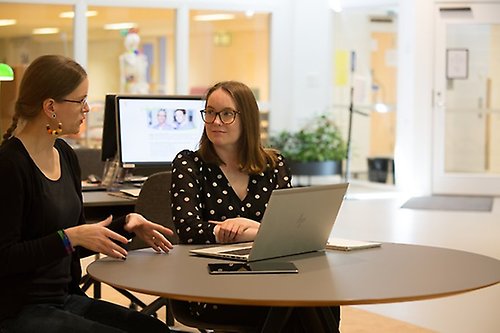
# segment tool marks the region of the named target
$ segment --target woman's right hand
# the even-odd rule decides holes
[[[80,246],[84,247],[90,250],[120,259],[125,259],[127,255],[127,251],[122,247],[114,242],[117,241],[124,244],[128,243],[128,239],[106,227],[112,222],[112,215],[99,223],[80,225],[63,230],[69,239],[73,247]]]
[[[235,218],[231,218],[224,221],[216,221],[210,220],[209,223],[216,224],[214,231],[215,236],[218,243],[229,243],[240,242],[253,241],[260,227],[260,223],[246,218],[239,217]]]

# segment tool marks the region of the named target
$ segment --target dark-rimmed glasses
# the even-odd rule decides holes
[[[205,109],[200,111],[202,118],[205,123],[210,124],[214,123],[215,120],[217,116],[219,117],[220,121],[224,124],[230,124],[234,122],[236,118],[236,115],[240,113],[239,111],[233,110],[228,108],[217,112],[212,109]]]
[[[88,105],[88,101],[87,98],[89,97],[85,96],[82,100],[74,100],[66,99],[62,99],[63,102],[68,102],[78,104],[80,104],[82,108],[86,106],[84,105]]]

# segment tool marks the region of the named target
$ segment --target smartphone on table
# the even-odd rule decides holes
[[[253,262],[249,263],[208,263],[209,274],[273,274],[294,273],[298,273],[297,267],[291,262]]]

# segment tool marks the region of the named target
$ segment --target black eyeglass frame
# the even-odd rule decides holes
[[[83,107],[82,108],[86,105],[88,105],[88,96],[86,96],[81,100],[80,101],[76,100],[64,99],[60,100],[63,102],[68,102],[72,103],[79,104]]]
[[[229,109],[225,109],[217,112],[213,112],[215,115],[212,121],[206,121],[206,113],[207,115],[206,109],[202,109],[204,110],[200,110],[200,112],[202,119],[206,124],[210,124],[214,123],[217,116],[219,117],[220,121],[224,124],[228,125],[234,123],[235,120],[237,115],[240,114],[240,111]],[[228,112],[229,111],[233,113],[233,117],[231,121],[229,122],[225,122],[222,118],[221,113],[226,112]]]

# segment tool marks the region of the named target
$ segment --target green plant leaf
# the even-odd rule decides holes
[[[336,124],[324,114],[312,119],[311,123],[296,132],[282,131],[274,135],[270,136],[269,142],[271,147],[278,149],[286,158],[292,161],[303,162],[316,161],[345,160],[347,152],[347,146]]]

